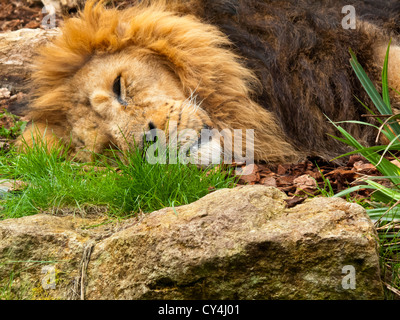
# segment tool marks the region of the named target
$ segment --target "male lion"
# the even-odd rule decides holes
[[[176,123],[176,130],[192,129],[198,134],[203,128],[226,129],[255,129],[254,154],[255,160],[270,163],[297,161],[308,156],[318,156],[328,160],[346,151],[342,144],[329,136],[337,134],[326,117],[335,121],[360,119],[365,110],[355,96],[368,104],[368,99],[351,69],[348,48],[352,48],[374,83],[379,83],[381,69],[390,37],[394,37],[391,49],[389,78],[391,87],[400,90],[400,48],[397,44],[399,6],[393,1],[227,0],[192,0],[139,2],[124,10],[106,9],[102,4],[90,0],[78,17],[65,20],[60,37],[40,51],[32,81],[34,98],[29,113],[34,125],[29,125],[22,137],[30,145],[40,131],[50,145],[58,139],[71,144],[71,150],[83,161],[90,159],[84,150],[100,153],[112,146],[125,149],[132,143],[142,145],[145,133],[152,129],[166,130],[172,122]],[[343,29],[343,4],[353,4],[358,15],[356,29]],[[373,140],[375,135],[368,126],[349,125],[348,130],[358,139],[369,145]],[[211,144],[219,151],[215,140],[201,141],[204,145]]]

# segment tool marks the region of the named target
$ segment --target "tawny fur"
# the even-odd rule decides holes
[[[124,149],[127,136],[135,135],[135,142],[152,121],[159,129],[166,129],[168,121],[176,119],[180,124],[178,129],[191,128],[198,131],[205,125],[219,129],[255,129],[255,159],[271,163],[296,161],[307,156],[318,156],[329,159],[346,151],[345,147],[327,134],[337,134],[325,116],[335,121],[346,120],[358,120],[365,111],[354,95],[368,104],[368,99],[350,67],[348,48],[352,48],[374,82],[378,84],[385,51],[390,37],[388,26],[393,27],[394,21],[387,15],[385,24],[382,19],[358,19],[357,30],[344,30],[341,26],[342,15],[340,1],[327,1],[196,0],[154,1],[150,4],[140,4],[124,10],[108,9],[90,0],[79,17],[69,19],[64,23],[62,35],[50,45],[41,50],[33,77],[34,98],[29,116],[42,129],[47,126],[46,136],[50,141],[59,138],[71,143],[73,151],[91,150],[99,153],[113,144]],[[374,140],[374,134],[368,127],[348,126],[349,131],[368,145]],[[127,105],[121,105],[112,92],[113,81],[122,74]],[[184,110],[185,101],[194,93],[202,106],[189,114]],[[397,45],[397,37],[393,32],[394,41],[389,65],[400,65],[400,49]],[[391,72],[391,85],[397,89],[400,85],[398,76],[393,68]],[[23,137],[31,144],[32,130],[30,126]],[[370,7],[355,1],[367,13]],[[379,14],[385,15],[385,10],[381,7]]]

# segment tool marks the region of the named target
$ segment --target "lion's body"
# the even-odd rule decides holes
[[[271,163],[295,161],[307,156],[318,156],[329,159],[345,151],[344,146],[327,135],[336,133],[324,115],[335,121],[346,120],[358,120],[365,111],[355,96],[367,103],[367,97],[350,67],[348,48],[352,48],[374,82],[379,84],[381,68],[389,38],[388,26],[395,30],[397,26],[385,8],[376,8],[376,12],[387,17],[368,16],[373,4],[356,1],[366,18],[357,20],[357,30],[344,30],[341,25],[342,17],[340,1],[318,1],[180,0],[169,1],[167,5],[140,5],[124,10],[107,10],[90,2],[80,17],[67,20],[63,28],[63,35],[41,52],[33,78],[35,98],[30,113],[31,118],[42,132],[47,126],[47,139],[52,140],[56,136],[70,142],[75,152],[85,149],[101,152],[112,144],[124,149],[131,135],[139,143],[143,132],[154,127],[163,130],[167,129],[169,121],[177,121],[177,130],[192,129],[198,132],[204,127],[222,129],[255,129],[255,159]],[[391,58],[391,86],[400,89],[400,51],[394,38]],[[374,136],[368,127],[350,126],[349,131],[366,143],[372,143]],[[31,144],[31,131],[29,127],[23,137]],[[197,103],[191,101],[195,95]]]

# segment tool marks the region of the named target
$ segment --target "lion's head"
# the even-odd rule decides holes
[[[214,150],[221,152],[216,141],[199,141],[201,130],[210,128],[218,130],[251,129],[255,131],[254,155],[256,159],[274,162],[292,160],[298,156],[292,146],[287,142],[273,115],[255,103],[251,97],[258,84],[255,75],[242,65],[231,49],[231,43],[217,28],[201,22],[193,16],[184,16],[168,11],[162,4],[140,5],[124,10],[106,9],[95,1],[89,1],[84,10],[78,17],[68,19],[62,28],[62,34],[53,42],[41,50],[36,62],[36,70],[33,75],[33,86],[34,98],[30,116],[35,126],[29,127],[23,136],[29,145],[38,129],[50,143],[58,138],[71,143],[72,150],[83,160],[88,160],[86,150],[100,153],[112,145],[123,149],[133,142],[140,146],[147,131],[154,129],[165,130],[174,122],[178,132],[190,129],[198,135],[190,138],[193,143],[201,142],[200,148],[194,150],[201,150],[203,145],[215,143]]]

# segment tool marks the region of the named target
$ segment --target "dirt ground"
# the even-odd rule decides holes
[[[39,28],[41,24],[43,17],[42,11],[43,5],[39,2],[35,2],[31,4],[27,4],[28,1],[14,0],[0,0],[0,31],[18,30],[22,28]]]
[[[317,159],[310,159],[299,164],[294,165],[284,164],[273,167],[269,167],[263,164],[257,164],[250,169],[251,174],[244,176],[240,179],[240,184],[261,184],[277,187],[292,197],[288,204],[289,206],[293,206],[303,201],[307,196],[320,194],[321,190],[337,192],[360,183],[360,178],[366,175],[379,175],[376,169],[364,159],[358,156],[352,156],[344,166],[339,166]],[[40,28],[43,17],[42,10],[43,6],[40,1],[32,0],[0,0],[0,31],[17,30],[23,28]],[[15,120],[6,115],[4,112],[13,101],[23,98],[23,93],[11,93],[6,90],[0,88],[0,126],[7,129],[15,125]],[[0,148],[8,147],[10,142],[4,137],[0,137]],[[369,194],[367,190],[362,190],[355,196],[361,199],[367,197]]]

